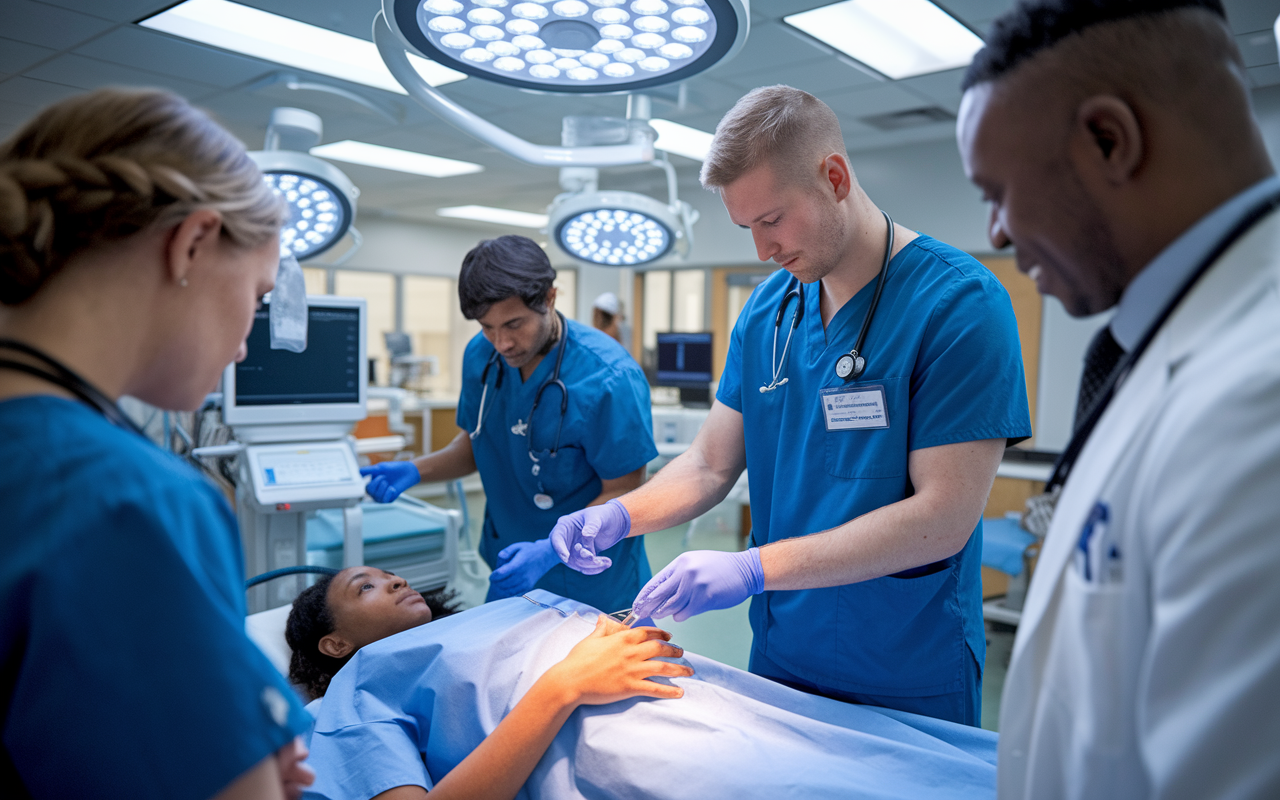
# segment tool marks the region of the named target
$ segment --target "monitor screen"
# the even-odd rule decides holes
[[[308,309],[307,349],[301,353],[270,348],[269,305],[264,303],[255,316],[253,327],[248,339],[248,357],[236,366],[236,404],[242,406],[289,405],[359,402],[359,352],[360,314],[357,308],[310,305]]]
[[[308,297],[307,348],[301,353],[272,349],[270,342],[269,297],[256,314],[247,342],[248,356],[242,363],[229,365],[223,374],[224,418],[228,425],[296,425],[302,423],[335,423],[362,419],[365,415],[364,405],[367,380],[364,366],[367,347],[365,339],[366,305],[363,299],[322,295]]]
[[[698,333],[657,333],[657,360],[656,383],[660,385],[681,386],[706,386],[712,379],[712,334],[708,332]]]

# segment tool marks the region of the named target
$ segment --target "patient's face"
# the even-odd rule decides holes
[[[334,633],[346,640],[356,649],[383,638],[429,622],[433,616],[422,595],[410,588],[405,580],[389,572],[366,566],[346,568],[334,577],[327,594],[327,602],[336,627]]]

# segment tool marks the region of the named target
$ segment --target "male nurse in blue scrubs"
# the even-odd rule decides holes
[[[613,502],[562,518],[550,538],[562,560],[588,573],[608,564],[603,547],[695,518],[723,499],[745,467],[749,474],[753,546],[745,552],[694,551],[681,555],[646,586],[634,603],[639,616],[685,618],[752,599],[750,671],[809,692],[978,725],[985,646],[980,585],[981,516],[1005,446],[1031,435],[1017,327],[1008,295],[991,273],[966,253],[895,224],[883,290],[860,352],[866,371],[850,375],[836,363],[856,346],[885,260],[890,224],[854,179],[835,114],[812,94],[776,85],[748,93],[721,121],[702,173],[703,185],[719,192],[732,222],[752,232],[759,256],[783,267],[753,291],[735,326],[714,406],[691,448],[643,487]]]
[[[457,422],[464,431],[443,449],[411,461],[384,462],[361,470],[372,478],[366,491],[379,502],[390,502],[415,483],[454,480],[479,470],[487,494],[480,555],[492,569],[488,600],[517,596],[537,587],[611,612],[629,607],[651,573],[641,539],[619,541],[606,550],[612,566],[588,576],[562,565],[545,536],[560,516],[611,500],[641,485],[647,463],[658,455],[653,442],[649,387],[640,367],[614,339],[599,331],[566,318],[555,310],[554,270],[541,246],[524,236],[504,236],[482,242],[465,256],[458,283],[462,315],[480,322],[482,330],[466,347]]]

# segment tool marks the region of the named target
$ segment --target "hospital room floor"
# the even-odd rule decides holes
[[[681,623],[665,620],[661,626],[673,632],[673,641],[693,652],[745,670],[748,663],[751,635],[747,614],[748,604],[744,603],[734,608],[700,615]],[[730,551],[740,549],[739,526],[739,507],[726,501],[695,522],[693,534],[687,537],[688,524],[651,534],[646,537],[646,548],[652,569],[655,574],[685,550],[712,549]],[[989,623],[987,630],[988,649],[984,674],[982,723],[985,729],[997,730],[1000,699],[1013,641],[1013,632],[1006,625],[995,631]],[[483,491],[469,491],[467,495],[472,541],[478,541],[485,507]],[[457,503],[438,495],[422,498],[444,507],[457,507]]]

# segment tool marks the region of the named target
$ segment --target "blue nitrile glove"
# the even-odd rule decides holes
[[[633,612],[640,617],[661,618],[674,615],[674,621],[679,622],[706,611],[732,607],[764,589],[764,578],[758,548],[751,548],[745,552],[693,551],[681,554],[642,588],[633,606]]]
[[[490,586],[486,601],[522,595],[531,590],[546,572],[558,564],[559,560],[547,538],[532,542],[517,542],[501,550],[497,556],[497,567],[490,575]]]
[[[559,518],[549,537],[552,545],[560,560],[573,569],[588,575],[598,574],[609,568],[612,563],[610,558],[597,555],[627,537],[631,527],[629,512],[616,498],[602,505],[589,507]]]
[[[361,476],[372,476],[366,487],[366,493],[379,503],[390,503],[406,490],[420,482],[421,476],[416,465],[410,461],[387,461],[360,469]]]

